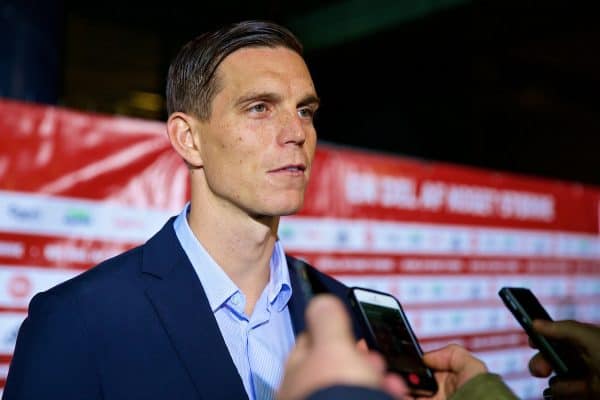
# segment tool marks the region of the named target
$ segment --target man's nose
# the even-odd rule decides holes
[[[306,131],[307,127],[305,123],[298,114],[297,110],[284,113],[281,118],[281,125],[279,133],[279,140],[280,144],[290,144],[302,145],[306,139]]]

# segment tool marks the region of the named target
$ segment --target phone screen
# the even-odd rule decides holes
[[[533,320],[538,319],[552,321],[552,319],[533,293],[528,288],[513,288],[505,287],[500,290],[499,294],[507,307],[513,314],[543,355],[551,364],[556,373],[563,375],[578,375],[582,373],[586,365],[579,356],[577,351],[566,343],[547,339],[533,330],[532,325]]]
[[[437,384],[431,370],[425,366],[422,360],[422,352],[398,301],[392,295],[364,289],[353,288],[352,292],[363,321],[367,342],[371,348],[378,350],[385,358],[389,369],[404,377],[408,385],[414,393],[422,395],[433,395],[437,390]]]
[[[401,317],[399,310],[395,309],[367,303],[362,303],[363,308],[372,328],[378,344],[379,349],[382,353],[387,354],[392,361],[392,365],[397,369],[409,371],[416,371],[425,372],[425,368],[423,364],[420,360],[421,356],[416,349],[410,338],[410,335]]]

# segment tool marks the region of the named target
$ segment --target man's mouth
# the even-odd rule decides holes
[[[286,172],[284,171],[291,172],[303,172],[306,170],[306,166],[302,164],[296,164],[292,165],[287,165],[283,167],[272,170],[269,172]]]

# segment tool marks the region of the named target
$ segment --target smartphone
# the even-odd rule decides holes
[[[438,388],[433,372],[430,368],[426,367],[422,359],[423,354],[406,316],[400,304],[396,298],[389,294],[368,289],[355,287],[350,289],[350,302],[355,314],[361,323],[364,336],[369,348],[378,351],[385,358],[388,369],[403,376],[413,396],[432,396],[437,392]]]
[[[548,339],[534,331],[532,327],[533,320],[538,319],[552,321],[552,319],[533,293],[528,288],[512,287],[504,287],[499,291],[499,295],[507,307],[509,309],[547,361],[550,363],[557,375],[568,376],[582,376],[585,372],[586,365],[579,355],[577,349],[562,341],[555,341]]]

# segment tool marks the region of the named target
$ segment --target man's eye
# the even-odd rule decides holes
[[[250,111],[258,113],[262,113],[266,111],[267,111],[266,105],[262,103],[254,105],[251,108],[250,106]]]
[[[310,108],[302,108],[298,110],[298,115],[303,118],[311,118],[313,117],[315,112]]]

